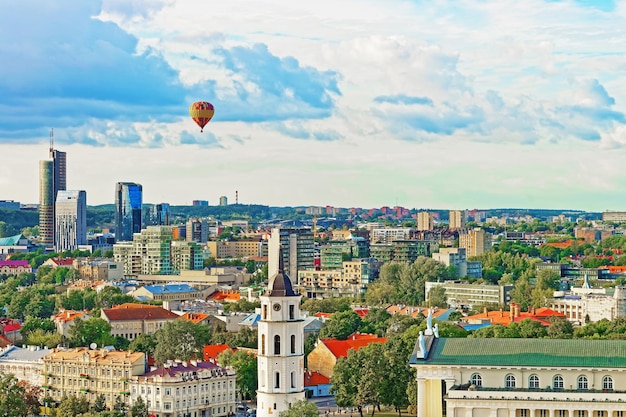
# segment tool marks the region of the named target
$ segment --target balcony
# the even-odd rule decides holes
[[[49,385],[42,385],[42,387],[41,385],[42,389],[49,390],[47,389],[51,389],[53,388]]]
[[[123,378],[125,377],[121,378],[120,377],[120,382],[128,382],[128,378]]]
[[[46,373],[42,373],[43,376],[48,377],[52,377],[53,375],[53,374],[48,372]]]
[[[128,391],[120,391],[120,395],[130,395],[130,392]]]
[[[89,375],[85,374],[80,374],[80,376],[79,374],[80,378],[85,379],[89,379]]]
[[[91,391],[87,388],[82,388],[81,387],[80,392],[86,393],[88,393]]]

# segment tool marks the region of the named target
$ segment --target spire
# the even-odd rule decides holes
[[[276,296],[280,297],[289,296],[298,296],[298,294],[294,292],[292,283],[290,278],[284,271],[284,264],[283,257],[282,246],[280,246],[279,253],[279,264],[277,273],[269,280],[268,291],[269,289],[269,296]]]

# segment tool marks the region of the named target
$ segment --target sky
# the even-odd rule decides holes
[[[183,205],[200,198],[216,206],[221,195],[245,205],[300,206],[443,208],[462,209],[505,207],[575,209],[593,211],[626,209],[626,2],[579,0],[318,0],[314,2],[275,0],[194,1],[190,0],[2,0],[0,10],[0,199],[38,203],[38,161],[47,158],[50,129],[54,129],[54,148],[67,152],[67,188],[86,190],[88,205],[113,203],[115,182],[128,181],[143,184],[144,202]],[[215,117],[201,133],[187,113],[193,101],[209,101],[215,105]]]

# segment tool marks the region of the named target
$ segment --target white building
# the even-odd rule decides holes
[[[25,381],[30,384],[38,387],[43,384],[43,357],[49,354],[52,350],[45,348],[41,348],[37,346],[30,346],[22,348],[12,345],[10,345],[0,350],[0,372],[7,374],[13,374],[19,381]]]
[[[420,335],[410,359],[410,365],[416,369],[418,397],[418,416],[439,417],[560,417],[624,417],[626,413],[624,398],[626,382],[626,340],[544,339],[511,339],[439,338],[436,333],[431,335]]]
[[[60,190],[57,194],[55,205],[55,250],[59,252],[67,250],[73,250],[77,249],[79,245],[86,245],[87,228],[86,195],[86,191],[68,190]]]
[[[301,296],[294,291],[289,276],[283,273],[283,257],[279,255],[279,261],[278,272],[270,279],[267,293],[261,296],[261,318],[258,324],[258,378],[257,401],[257,417],[277,416],[282,411],[286,410],[294,403],[305,398],[304,379],[304,322],[299,308]]]
[[[555,292],[552,300],[550,300],[550,307],[554,310],[565,314],[568,321],[578,324],[584,325],[589,321],[593,322],[605,319],[612,321],[618,318],[626,316],[626,294],[623,287],[615,286],[613,295],[607,294],[605,288],[590,288],[586,277],[584,286],[579,288],[573,287],[570,293],[559,292]]]
[[[148,412],[156,417],[176,417],[180,416],[197,417],[218,417],[234,415],[236,403],[236,374],[232,368],[223,368],[211,362],[191,361],[170,363],[139,376],[132,377],[129,382],[131,406],[141,396],[148,408]]]

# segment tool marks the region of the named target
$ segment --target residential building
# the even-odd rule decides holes
[[[135,233],[131,241],[116,243],[113,248],[115,261],[123,263],[125,275],[136,275],[140,274],[149,275],[167,275],[172,274],[171,255],[170,245],[172,240],[172,232],[170,227],[166,226],[149,226],[139,233]]]
[[[405,240],[410,238],[411,228],[393,228],[385,227],[383,228],[375,228],[371,230],[370,235],[370,242],[373,244],[388,244],[394,241],[399,240]]]
[[[417,231],[428,231],[434,229],[434,222],[432,213],[426,211],[422,211],[417,213]]]
[[[58,333],[65,337],[69,336],[69,328],[75,324],[75,319],[80,318],[83,320],[87,320],[91,318],[91,317],[88,311],[67,310],[63,308],[60,308],[58,313],[51,317],[55,324],[57,333]]]
[[[42,386],[45,396],[49,396],[58,404],[65,396],[82,396],[93,404],[99,395],[104,395],[106,406],[112,408],[115,404],[116,398],[120,397],[127,404],[130,391],[128,380],[132,376],[144,374],[146,366],[146,358],[143,352],[120,351],[110,350],[106,348],[94,349],[80,347],[71,349],[61,348],[55,348],[47,355],[43,357],[43,372],[44,380]]]
[[[19,347],[14,345],[10,345],[0,349],[0,373],[9,374],[13,374],[19,381],[23,381],[36,387],[40,387],[43,383],[43,378],[42,374],[43,368],[43,362],[42,358],[50,353],[50,349],[37,346],[31,346]]]
[[[219,206],[227,206],[228,204],[228,198],[225,196],[220,196],[219,201]]]
[[[171,241],[170,246],[170,255],[171,269],[173,274],[178,274],[184,270],[203,270],[203,259],[204,259],[202,247],[197,242],[177,241]]]
[[[606,212],[602,212],[602,221],[606,222],[621,223],[626,222],[626,211],[604,211]]]
[[[624,393],[622,388],[626,383],[626,376],[623,371],[626,366],[626,340],[555,339],[439,338],[436,330],[429,327],[425,332],[421,332],[409,361],[410,366],[416,369],[418,406],[417,416],[439,417],[448,416],[471,416],[480,417],[503,416],[529,417],[548,416],[621,417],[626,413],[623,400]]]
[[[54,269],[61,268],[75,269],[74,261],[74,258],[63,258],[59,257],[57,258],[50,258],[43,263],[42,266],[48,266]]]
[[[31,273],[32,269],[28,261],[24,260],[0,260],[0,275],[18,275],[24,273]]]
[[[476,261],[466,261],[466,248],[440,248],[438,253],[433,253],[431,257],[447,266],[452,266],[456,268],[458,278],[465,277],[480,279],[482,277],[482,262]]]
[[[468,258],[479,256],[485,253],[486,249],[486,245],[485,230],[478,228],[473,229],[464,231],[459,234],[459,248],[466,248],[466,254]]]
[[[549,308],[531,308],[530,311],[521,311],[521,306],[516,303],[510,303],[508,311],[502,308],[495,310],[489,311],[487,307],[484,308],[482,313],[466,316],[461,319],[461,326],[467,330],[474,330],[474,329],[491,325],[500,325],[507,326],[513,322],[518,323],[527,319],[538,322],[548,328],[551,318],[565,318],[564,314]]]
[[[213,258],[217,259],[240,258],[258,257],[261,256],[262,250],[262,243],[260,239],[255,239],[253,240],[219,241],[210,241],[206,243],[207,248]]]
[[[462,281],[446,281],[442,282],[425,282],[426,301],[429,301],[429,294],[431,289],[437,286],[444,286],[448,306],[451,308],[470,308],[487,304],[503,306],[509,304],[511,298],[510,294],[514,287],[513,285],[472,284]]]
[[[87,245],[87,213],[86,192],[75,190],[60,190],[57,194],[55,205],[55,251],[60,252],[71,250],[76,250],[81,245]]]
[[[186,240],[201,243],[206,243],[208,239],[209,234],[209,230],[208,223],[206,219],[191,218],[186,222]]]
[[[465,212],[461,210],[451,210],[449,213],[449,229],[454,230],[460,229],[464,228],[465,224]]]
[[[411,263],[421,256],[430,256],[432,241],[414,240],[396,240],[390,243],[386,243],[370,244],[370,256],[378,261],[383,263],[394,262],[406,262]]]
[[[40,161],[39,166],[39,237],[42,244],[47,247],[52,247],[55,242],[55,204],[58,191],[66,190],[66,153],[53,148],[52,131],[51,136],[49,152],[49,159]]]
[[[365,334],[355,333],[345,340],[329,339],[319,339],[315,348],[311,351],[307,357],[308,371],[316,372],[328,378],[332,377],[333,371],[338,359],[342,357],[346,357],[348,353],[352,349],[356,351],[372,343],[385,343],[386,339],[373,334]]]
[[[123,279],[124,273],[124,264],[121,262],[117,262],[106,259],[78,258],[74,260],[74,266],[79,272],[80,279],[91,281],[115,281]]]
[[[314,260],[315,255],[313,231],[308,228],[273,228],[269,241],[268,248],[268,260],[269,264],[268,275],[272,276],[277,273],[278,259],[279,253],[285,266],[285,271],[289,276],[298,277],[298,270],[310,270],[315,269]]]
[[[141,299],[164,301],[181,301],[192,300],[207,297],[201,291],[186,284],[167,284],[163,285],[148,285],[138,288],[129,295]]]
[[[284,268],[283,258],[279,252],[279,262],[277,272],[270,278],[267,291],[264,295],[260,296],[261,306],[261,318],[258,324],[258,349],[257,354],[258,366],[257,417],[268,417],[279,414],[283,411],[287,410],[296,402],[305,399],[304,376],[304,322],[300,309],[301,296],[293,290],[293,283]]]
[[[307,392],[307,398],[323,397],[332,396],[331,389],[332,385],[329,378],[324,376],[317,372],[305,371],[305,376],[304,385]]]
[[[187,362],[172,362],[143,374],[130,378],[130,405],[135,404],[140,396],[147,406],[148,412],[152,417],[175,417],[179,416],[198,417],[218,417],[235,415],[236,408],[236,374],[232,368],[223,368],[211,362],[194,361]]]
[[[133,240],[133,234],[141,232],[142,220],[142,185],[130,182],[117,182],[115,192],[115,232],[116,242],[129,241]]]
[[[167,203],[161,203],[157,204],[144,204],[142,208],[143,214],[143,227],[151,226],[168,225],[170,224],[170,205]]]
[[[159,306],[146,305],[140,304],[130,304],[126,303],[109,309],[101,309],[101,318],[108,322],[112,326],[111,333],[112,336],[121,336],[132,341],[141,334],[153,334],[162,327],[169,321],[178,319],[178,315]]]

